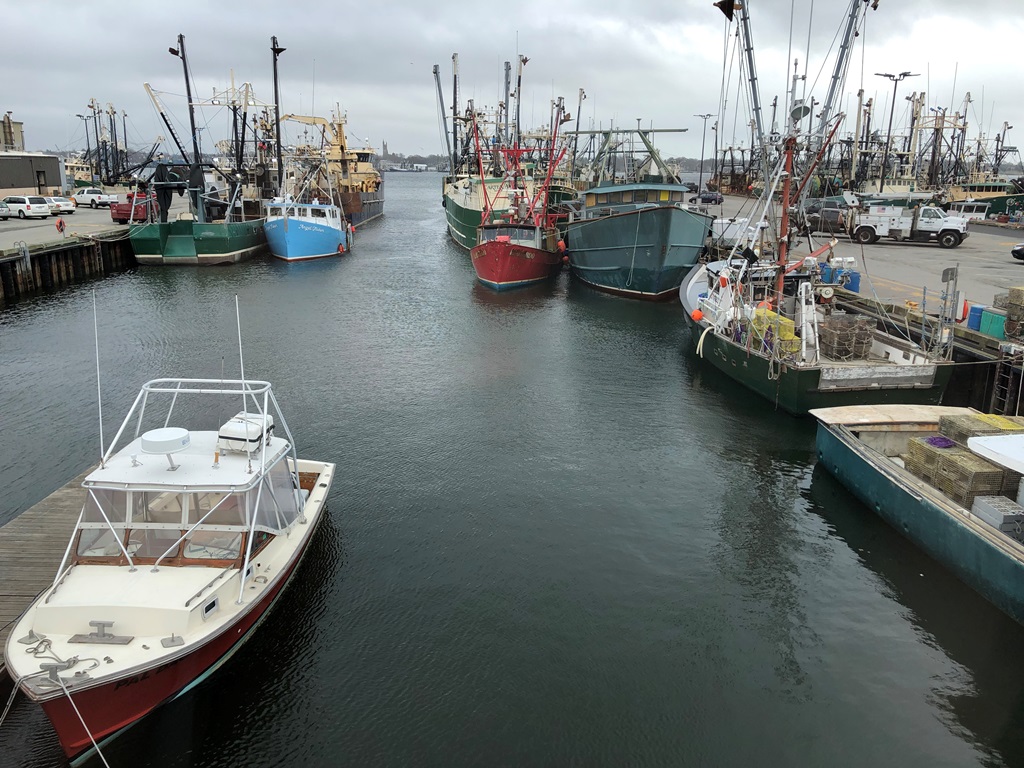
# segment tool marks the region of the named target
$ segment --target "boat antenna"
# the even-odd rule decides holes
[[[235,296],[236,314],[236,323],[238,338],[240,365],[241,385],[242,403],[243,407],[242,412],[243,420],[247,422],[246,397],[247,388],[245,383],[244,364],[242,346],[239,301],[237,293]],[[246,452],[249,462],[248,467],[248,471],[251,475],[252,470],[251,459],[251,453]]]
[[[276,158],[277,166],[277,194],[280,194],[284,185],[282,152],[280,130],[280,100],[278,70],[278,56],[287,49],[279,46],[276,35],[271,38],[271,49],[273,56],[273,69],[275,129]]]
[[[103,432],[103,424],[100,371],[99,342],[96,297],[94,288],[92,292],[94,323],[94,330],[96,361],[97,389],[98,412],[99,422],[99,435],[101,447],[100,460],[100,465],[101,469],[105,467],[104,459],[105,455],[105,450]]]
[[[246,401],[245,396],[246,392],[244,366],[244,361],[242,351],[242,343],[239,304],[239,300],[237,294],[235,295],[236,315],[236,323],[238,339],[242,390],[243,414],[247,414],[246,407]]]

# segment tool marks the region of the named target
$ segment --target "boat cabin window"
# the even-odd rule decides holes
[[[279,207],[269,207],[268,210],[268,216],[283,216],[283,209]]]
[[[310,209],[313,218],[327,218],[327,213],[325,209],[312,208],[314,209]]]
[[[109,489],[98,488],[92,489],[88,493],[82,519],[83,528],[87,525],[95,527],[101,526],[105,528],[108,522],[115,526],[119,526],[123,528],[127,520],[127,503],[128,497],[126,493]]]
[[[682,202],[683,196],[681,191],[672,191],[670,197],[671,201],[676,202]]]
[[[217,492],[189,493],[189,507],[187,525],[190,527],[202,520],[202,525],[235,526],[246,526],[246,518],[244,511],[246,506],[244,494],[228,494]]]
[[[596,196],[596,200],[597,204],[606,204],[610,201],[608,199],[609,197],[607,193],[603,193]]]
[[[632,190],[628,190],[621,193],[622,197],[622,202],[629,203],[633,202],[634,198],[634,194]]]
[[[589,207],[596,205],[596,195],[592,193],[588,193],[585,197],[585,205]]]
[[[202,559],[233,560],[238,558],[242,553],[241,547],[244,538],[242,532],[231,532],[196,530],[185,540],[182,556],[187,559]]]
[[[256,506],[256,529],[275,534],[284,531],[299,517],[300,511],[295,487],[285,461],[281,460],[268,473],[260,490],[258,503],[255,498],[257,490],[252,490],[253,502]]]
[[[534,234],[535,230],[531,227],[503,227],[480,229],[481,242],[488,242],[501,239],[519,242],[533,243],[535,238]]]
[[[180,548],[181,531],[177,528],[133,528],[129,533],[125,546],[128,553],[133,559],[158,559],[170,550],[168,557],[176,557]]]
[[[183,515],[183,502],[180,494],[167,492],[134,492],[132,502],[132,524],[173,524],[177,526],[181,526]]]

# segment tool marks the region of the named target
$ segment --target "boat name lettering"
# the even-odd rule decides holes
[[[147,671],[140,674],[118,681],[115,687],[116,690],[129,685],[137,683],[150,678],[150,671]]]

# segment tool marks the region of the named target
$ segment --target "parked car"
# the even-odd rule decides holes
[[[824,232],[830,234],[846,234],[846,228],[848,204],[844,202],[830,201],[823,201],[808,205],[803,210],[803,225],[807,232]]]
[[[117,202],[117,195],[105,194],[100,188],[84,188],[78,190],[73,194],[73,198],[78,206],[88,205],[92,208],[107,207],[113,203]]]
[[[698,201],[702,204],[714,204],[719,205],[724,202],[724,198],[719,192],[713,191],[703,191],[697,196],[690,198],[690,202],[694,203]]]
[[[17,214],[19,218],[23,219],[31,217],[42,218],[50,216],[51,212],[50,207],[43,196],[9,196],[4,198],[3,202],[7,204],[11,211],[11,215]]]
[[[1011,250],[1011,255],[1016,259],[1024,261],[1024,243],[1019,243],[1014,246]]]
[[[50,206],[52,215],[57,216],[63,214],[72,214],[75,212],[77,205],[74,200],[64,197],[46,197],[45,199]]]
[[[8,205],[4,202],[0,201],[0,220],[6,221],[12,214],[11,210]]]

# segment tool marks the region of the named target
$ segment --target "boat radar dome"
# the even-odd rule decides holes
[[[141,438],[141,450],[148,454],[166,454],[169,464],[169,471],[177,470],[178,466],[173,463],[172,454],[186,450],[190,445],[190,435],[187,429],[175,427],[167,427],[150,430],[143,434]]]

